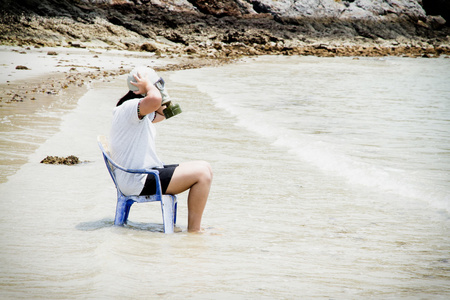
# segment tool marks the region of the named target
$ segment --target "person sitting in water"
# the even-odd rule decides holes
[[[130,91],[120,99],[114,110],[110,138],[110,143],[112,159],[126,168],[138,169],[147,168],[158,170],[161,182],[162,193],[176,195],[189,189],[187,204],[188,208],[188,232],[201,232],[201,222],[204,209],[208,198],[213,176],[212,169],[209,163],[205,161],[194,161],[171,165],[164,165],[156,154],[155,143],[156,130],[153,123],[165,120],[163,111],[161,91],[153,83],[151,78],[159,78],[153,69],[145,67],[138,67],[133,70],[127,80]],[[131,174],[119,171],[116,175],[120,190],[126,195],[151,195],[156,193],[156,183],[153,175],[139,174]]]

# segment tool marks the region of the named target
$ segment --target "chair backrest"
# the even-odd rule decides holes
[[[97,137],[98,144],[102,152],[105,163],[107,167],[109,173],[117,189],[119,190],[118,187],[116,180],[114,170],[115,172],[116,167],[115,166],[112,162],[112,160],[110,156],[110,152],[107,139],[105,136],[101,135]]]
[[[110,152],[107,139],[105,136],[101,135],[100,134],[97,138],[99,145],[101,145],[103,149],[102,148],[102,152],[104,152],[110,155]]]
[[[130,173],[147,174],[153,174],[157,180],[156,185],[156,194],[155,194],[157,198],[161,199],[162,195],[161,190],[161,186],[159,177],[159,173],[157,170],[145,169],[127,169],[113,161],[110,155],[107,139],[105,136],[98,136],[97,141],[103,155],[105,163],[112,179],[116,187],[117,191],[123,195],[123,194],[120,190],[119,186],[116,179],[115,171],[118,170]]]

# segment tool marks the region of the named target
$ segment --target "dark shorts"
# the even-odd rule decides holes
[[[171,165],[165,165],[161,168],[152,168],[159,171],[159,175],[161,183],[161,190],[162,194],[165,194],[174,172],[178,164],[175,164]],[[156,194],[156,183],[154,175],[148,173],[144,187],[140,195],[152,195]]]

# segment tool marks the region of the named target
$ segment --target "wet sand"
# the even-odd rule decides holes
[[[64,114],[75,107],[80,97],[96,82],[107,82],[127,73],[136,65],[147,65],[159,71],[175,70],[201,67],[206,65],[219,64],[221,62],[185,57],[179,57],[159,56],[154,53],[128,51],[55,47],[22,47],[0,46],[0,154],[0,182],[5,182],[8,176],[12,174],[22,165],[27,162],[29,154],[36,150],[38,146],[56,131]],[[48,153],[48,155],[59,155],[56,153]],[[122,87],[126,88],[125,81]]]
[[[48,95],[58,95],[63,91],[72,87],[83,87],[95,80],[106,80],[129,72],[135,65],[146,65],[158,70],[173,70],[199,67],[213,64],[209,60],[195,59],[179,57],[158,56],[153,53],[97,49],[86,49],[55,47],[22,47],[0,46],[0,104],[4,107],[8,104],[21,102],[38,101]]]

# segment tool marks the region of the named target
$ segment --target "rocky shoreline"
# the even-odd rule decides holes
[[[379,7],[363,7],[364,0],[357,6],[354,1],[330,1],[317,12],[318,8],[308,15],[310,7],[298,5],[287,9],[281,5],[290,1],[249,1],[239,0],[217,1],[100,1],[88,0],[80,1],[28,0],[16,1],[4,0],[5,4],[2,11],[0,21],[1,45],[97,48],[152,52],[159,56],[181,57],[187,55],[194,58],[206,60],[222,60],[235,59],[243,56],[270,55],[357,56],[380,56],[437,57],[450,54],[450,27],[446,26],[446,20],[440,16],[428,16],[415,1],[406,1],[410,7],[400,7],[390,4],[378,12]]]
[[[318,8],[314,1],[281,1],[229,0],[223,1],[189,0],[155,0],[151,1],[99,0],[58,1],[54,0],[3,0],[0,12],[0,45],[21,47],[10,50],[25,54],[39,50],[43,47],[53,47],[45,54],[57,57],[58,48],[71,49],[84,49],[96,57],[96,50],[124,50],[136,56],[141,52],[166,62],[154,66],[157,71],[175,70],[220,65],[243,57],[263,55],[309,55],[323,57],[347,56],[360,57],[400,56],[407,57],[450,57],[450,28],[442,16],[427,15],[420,5],[421,1],[377,1],[383,5],[378,7],[370,1],[359,0],[355,1],[319,1],[328,4]],[[131,67],[110,65],[107,69],[92,65],[84,73],[75,65],[63,74],[56,74],[33,85],[28,82],[21,84],[1,83],[0,102],[9,103],[38,99],[43,96],[54,95],[67,88],[83,86],[87,82],[119,76],[128,72]],[[16,68],[20,72],[28,72],[29,67],[17,61]],[[71,66],[67,61],[61,59],[60,65]]]
[[[9,52],[16,55],[6,61],[1,66],[5,81],[0,83],[0,107],[5,110],[21,103],[40,102],[47,102],[56,97],[64,96],[82,93],[88,84],[97,81],[107,81],[129,72],[134,64],[139,61],[149,63],[157,71],[172,71],[210,66],[216,66],[233,60],[229,59],[220,60],[202,59],[192,57],[162,58],[152,53],[143,57],[140,52],[130,51],[120,51],[115,55],[111,55],[108,50],[79,49],[78,54],[70,53],[70,48],[29,46],[16,47],[12,46],[0,46],[1,55],[5,55]],[[19,73],[25,74],[34,71],[36,67],[33,67],[23,61],[36,60],[38,64],[44,65],[50,59],[55,59],[55,66],[47,69],[38,70],[37,74],[27,76],[27,79],[20,79]],[[128,57],[117,64],[107,62],[121,57],[120,55]],[[13,65],[8,69],[4,69],[9,64]]]

